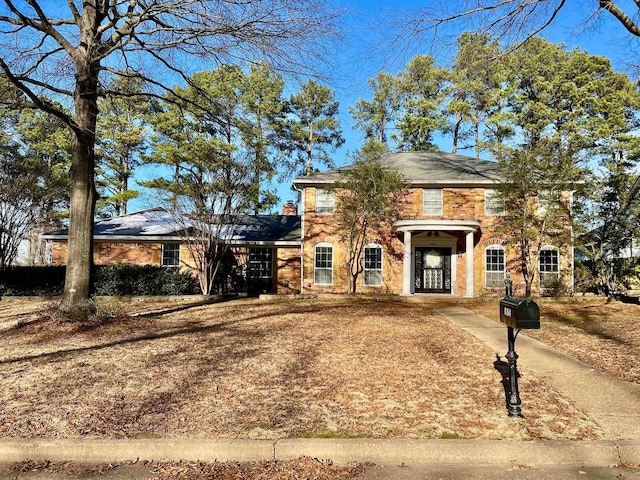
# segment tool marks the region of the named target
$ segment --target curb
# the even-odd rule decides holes
[[[27,460],[72,461],[80,463],[110,463],[140,460],[233,461],[245,462],[276,459],[283,460],[306,456],[331,460],[337,464],[347,464],[354,461],[375,463],[379,465],[440,464],[506,465],[511,464],[532,466],[569,465],[597,466],[640,465],[640,441],[633,440],[615,441],[568,441],[546,440],[522,441],[514,440],[483,440],[337,439],[287,439],[275,440],[215,439],[136,439],[116,440],[94,439],[3,439],[0,443],[0,463],[12,463]]]

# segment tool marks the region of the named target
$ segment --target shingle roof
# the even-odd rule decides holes
[[[387,154],[380,159],[381,163],[400,172],[411,185],[455,185],[493,184],[501,182],[501,177],[498,173],[496,162],[443,152],[403,152]],[[295,179],[294,184],[298,185],[331,184],[339,180],[343,172],[352,167],[350,165],[323,172],[316,173]]]
[[[115,241],[122,240],[179,240],[185,225],[177,221],[171,213],[161,208],[154,208],[134,213],[98,221],[94,223],[94,239]],[[226,240],[235,244],[249,243],[253,244],[262,243],[299,243],[301,239],[301,220],[299,216],[273,215],[240,215],[233,224],[233,234]],[[68,236],[68,229],[62,229],[42,236],[46,239],[66,240]]]

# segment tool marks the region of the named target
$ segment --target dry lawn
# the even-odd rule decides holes
[[[525,370],[520,383],[526,417],[519,421],[507,418],[500,376],[493,368],[494,352],[431,311],[428,305],[393,299],[329,299],[238,300],[208,305],[194,299],[177,301],[144,300],[105,308],[115,313],[105,321],[63,325],[48,317],[46,303],[4,298],[0,303],[0,401],[1,405],[0,437],[220,437],[270,439],[285,437],[324,437],[562,439],[600,439],[600,428],[562,395]],[[542,334],[565,339],[550,330],[546,312]],[[477,302],[463,306],[492,310],[490,302]],[[590,334],[583,338],[601,339]]]
[[[565,299],[537,299],[541,314],[541,329],[523,331],[523,333],[566,352],[588,364],[592,365],[605,372],[634,383],[640,384],[640,305],[626,304],[619,301],[596,297]],[[485,301],[472,303],[464,306],[483,315],[497,320],[499,311],[498,298]]]

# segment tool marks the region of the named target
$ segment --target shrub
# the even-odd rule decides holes
[[[166,268],[150,265],[138,266],[121,264],[115,265],[96,266],[94,278],[94,295],[116,296],[137,295],[185,295],[199,293],[196,279],[190,274],[174,268]],[[0,270],[0,295],[21,296],[51,296],[62,295],[64,288],[65,266],[17,266]]]
[[[94,283],[96,295],[114,296],[163,295],[181,295],[198,293],[197,281],[189,272],[182,272],[176,268],[166,268],[150,265],[137,266],[133,265],[120,264],[118,265],[108,265],[96,267]]]
[[[62,266],[14,266],[0,270],[0,294],[4,295],[27,296],[52,296],[62,294],[64,286],[64,280],[66,267]]]

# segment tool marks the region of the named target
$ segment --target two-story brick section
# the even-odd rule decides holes
[[[495,190],[502,180],[495,162],[441,152],[408,152],[385,155],[381,160],[384,165],[400,172],[408,183],[408,192],[402,217],[393,224],[393,233],[367,244],[362,261],[364,269],[357,291],[366,292],[378,291],[404,295],[437,293],[468,297],[489,293],[502,294],[508,261],[516,255],[506,247],[507,242],[494,234],[495,227],[504,215],[504,206]],[[334,222],[335,200],[332,188],[340,178],[341,168],[294,179],[294,186],[302,192],[302,222],[303,292],[344,292],[347,287],[347,273],[342,243]],[[572,248],[545,245],[540,253],[538,278],[550,283],[554,280],[572,284]]]
[[[495,233],[495,226],[504,216],[505,208],[495,191],[501,180],[495,162],[440,152],[408,152],[385,155],[381,160],[387,167],[398,170],[409,184],[401,216],[388,231],[369,239],[361,261],[364,269],[358,280],[357,292],[406,295],[423,294],[443,294],[462,297],[504,293],[504,279],[507,268],[512,269],[516,291],[521,288],[515,253],[505,240]],[[344,293],[348,291],[348,278],[344,242],[336,228],[334,187],[347,166],[294,179],[294,187],[301,192],[300,209],[292,201],[285,204],[281,215],[241,215],[235,228],[238,232],[229,240],[232,254],[228,262],[253,290],[274,293]],[[169,212],[156,208],[96,222],[94,230],[94,263],[99,264],[152,264],[170,267],[193,268],[179,227]],[[565,245],[543,245],[539,257],[534,292],[539,293],[542,286],[560,283],[570,289],[573,284],[573,248]],[[63,230],[43,236],[52,244],[52,264],[66,264],[67,231]]]

